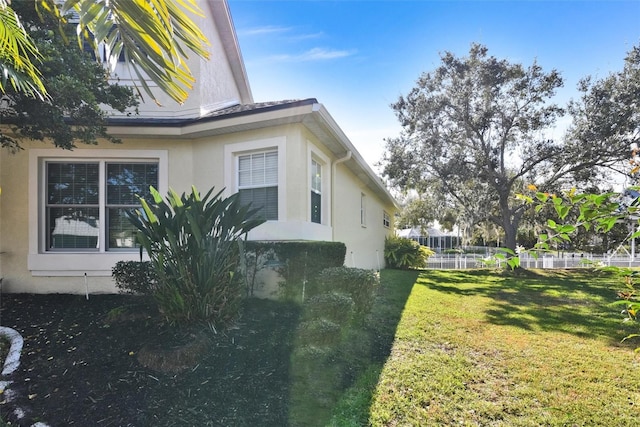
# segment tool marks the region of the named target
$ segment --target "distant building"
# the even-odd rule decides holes
[[[395,231],[397,236],[411,239],[416,241],[420,244],[428,247],[437,252],[438,252],[448,249],[453,249],[460,246],[460,237],[456,234],[444,232],[435,228],[430,228],[422,229],[418,227],[414,227]]]

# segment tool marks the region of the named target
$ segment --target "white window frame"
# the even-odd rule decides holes
[[[224,175],[225,195],[229,196],[239,191],[238,172],[238,158],[243,155],[265,151],[278,151],[278,221],[286,221],[286,204],[287,198],[286,175],[286,137],[271,138],[227,144],[224,147]]]
[[[71,151],[55,149],[31,149],[29,153],[29,253],[27,263],[29,268],[34,276],[78,276],[86,274],[92,276],[110,276],[113,265],[120,260],[134,260],[139,258],[139,249],[128,250],[122,249],[108,251],[103,243],[98,250],[68,249],[61,251],[46,251],[46,173],[45,168],[47,162],[143,162],[157,162],[158,166],[159,193],[164,194],[168,191],[168,152],[164,150],[89,149],[78,149]],[[105,239],[104,222],[102,220],[100,239]],[[100,177],[100,182],[104,184],[104,177]],[[105,201],[101,199],[101,206],[104,207]],[[101,197],[106,197],[103,190]]]
[[[330,216],[331,212],[331,192],[330,171],[329,167],[330,163],[329,157],[319,150],[310,142],[308,142],[307,163],[308,167],[307,178],[308,185],[306,209],[307,213],[306,217],[308,222],[315,224],[311,220],[311,191],[313,191],[313,185],[311,173],[312,163],[315,161],[321,168],[321,221],[319,225],[325,225],[330,224],[331,218]]]
[[[391,224],[391,217],[389,213],[387,211],[383,210],[383,226],[386,228],[390,228]]]
[[[266,169],[267,171],[267,162],[266,160],[268,155],[275,154],[276,160],[276,168],[278,168],[278,153],[277,149],[267,149],[265,150],[239,154],[235,156],[237,175],[237,180],[238,192],[245,190],[263,189],[276,187],[276,191],[280,191],[278,184],[278,178],[276,173],[275,182],[267,182]],[[250,182],[243,185],[241,183],[240,172],[241,174],[240,166],[241,160],[244,156],[249,158],[250,167],[248,171],[251,175]],[[262,170],[253,168],[254,156],[261,156],[264,160],[264,166]],[[260,172],[263,176],[261,177],[263,182],[257,184],[253,183],[254,172]],[[267,218],[266,220],[271,221],[278,220],[278,218]],[[255,202],[252,199],[252,204]],[[276,211],[276,216],[279,214]]]

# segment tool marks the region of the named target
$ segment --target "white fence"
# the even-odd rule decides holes
[[[546,255],[535,258],[528,254],[520,254],[520,265],[525,268],[542,268],[555,269],[576,268],[593,267],[595,264],[601,266],[636,267],[640,267],[640,257],[636,257],[617,255],[613,256],[603,255],[581,254],[574,254]],[[485,255],[473,254],[439,254],[428,258],[426,269],[465,269],[486,267],[488,264],[483,261],[489,258]]]

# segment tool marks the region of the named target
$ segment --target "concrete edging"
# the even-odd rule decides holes
[[[4,363],[3,369],[0,375],[5,376],[12,374],[20,365],[20,357],[24,341],[21,335],[15,330],[8,327],[0,326],[0,335],[6,337],[10,342],[10,349]]]
[[[10,341],[10,348],[4,363],[0,377],[8,376],[14,373],[20,364],[20,358],[24,342],[23,337],[15,330],[8,327],[0,326],[0,336],[3,336]],[[7,400],[9,401],[13,398],[12,390],[9,390],[9,386],[14,382],[9,380],[0,380],[0,393],[5,394]],[[19,419],[24,417],[24,412],[21,408],[17,407],[14,411],[15,416]],[[46,423],[38,422],[32,425],[32,427],[49,427]]]

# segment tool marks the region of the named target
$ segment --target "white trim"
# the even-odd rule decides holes
[[[314,241],[332,241],[332,231],[331,227],[307,221],[289,221],[285,222],[279,221],[267,221],[267,222],[249,232],[248,237],[249,240],[267,241],[305,240]]]
[[[224,145],[224,176],[225,196],[229,196],[238,192],[237,163],[237,157],[241,155],[248,154],[255,151],[265,151],[271,149],[276,149],[278,153],[278,222],[286,221],[287,200],[286,171],[286,136],[229,144]]]
[[[311,142],[307,140],[307,160],[306,164],[307,184],[307,189],[306,216],[308,221],[311,222],[311,194],[312,182],[310,171],[313,159],[320,164],[321,168],[321,225],[327,225],[331,224],[331,199],[332,189],[330,163],[330,159]]]
[[[77,149],[73,151],[66,151],[59,149],[31,149],[29,153],[29,180],[28,184],[29,192],[28,198],[29,236],[29,251],[27,265],[33,276],[74,276],[86,274],[90,276],[110,276],[113,265],[119,260],[139,258],[139,250],[131,251],[89,252],[45,252],[44,244],[45,210],[43,201],[45,188],[45,175],[43,169],[46,160],[64,160],[103,161],[116,160],[121,161],[150,160],[154,159],[158,161],[159,173],[159,192],[164,195],[168,190],[168,152],[164,150],[91,149]]]

